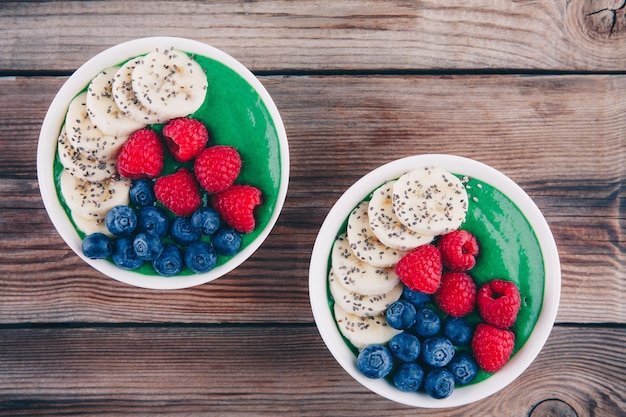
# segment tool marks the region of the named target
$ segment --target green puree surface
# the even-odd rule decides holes
[[[503,279],[515,282],[520,290],[522,302],[516,322],[511,329],[516,335],[515,347],[513,355],[519,351],[529,338],[539,316],[542,305],[545,274],[544,264],[538,240],[531,226],[521,211],[504,193],[484,182],[474,179],[464,180],[462,175],[457,175],[465,183],[469,198],[468,212],[465,222],[460,226],[476,235],[480,248],[476,266],[468,272],[474,279],[478,288],[483,284],[493,279]],[[475,311],[464,317],[474,325],[481,321],[479,314]],[[479,370],[473,384],[486,379],[492,374]],[[357,349],[344,338],[349,347],[356,353]],[[347,219],[342,228],[338,233],[345,231]],[[329,303],[332,307],[332,297],[328,292]]]
[[[263,204],[255,209],[256,229],[250,233],[242,235],[242,249],[250,244],[261,232],[269,222],[277,202],[281,180],[281,164],[280,145],[277,131],[268,109],[260,96],[249,83],[233,70],[221,63],[207,57],[194,55],[194,58],[206,72],[208,81],[207,96],[204,103],[191,117],[201,120],[207,126],[209,133],[209,141],[207,146],[220,145],[230,145],[238,150],[242,159],[242,169],[235,183],[253,185],[262,191]],[[164,169],[161,176],[176,172],[181,167],[193,168],[193,161],[182,163],[175,161],[167,152]],[[59,179],[63,168],[57,157],[54,164],[55,182],[60,201],[71,219],[70,212],[60,192]],[[137,272],[149,275],[158,275],[147,262]],[[233,257],[219,255],[217,265],[222,265]],[[160,133],[164,125],[150,125],[155,130]],[[185,267],[180,275],[194,274]],[[209,198],[208,193],[204,192],[203,199],[206,205]],[[77,229],[80,236],[84,238],[84,233]],[[209,236],[202,239],[210,241]]]

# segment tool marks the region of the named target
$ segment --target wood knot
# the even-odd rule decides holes
[[[608,39],[626,35],[626,0],[591,0],[583,2],[582,7],[582,13],[583,25],[590,37],[597,39]]]
[[[537,404],[532,408],[528,414],[528,417],[578,417],[578,415],[574,409],[570,405],[565,402],[561,400],[555,399],[547,399]]]

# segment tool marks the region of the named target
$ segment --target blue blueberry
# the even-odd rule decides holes
[[[437,313],[434,310],[427,307],[423,307],[416,310],[415,324],[410,328],[417,336],[422,338],[429,337],[436,335],[439,331],[441,327],[441,320]]]
[[[403,298],[408,301],[412,304],[417,308],[422,307],[431,302],[431,296],[422,292],[412,290],[406,286],[404,286],[403,293]]]
[[[211,244],[203,241],[199,241],[193,243],[186,248],[184,255],[184,260],[187,267],[196,273],[203,273],[213,269],[217,261],[217,255],[215,250]]]
[[[478,369],[477,363],[471,354],[465,351],[459,351],[447,366],[447,368],[452,374],[454,378],[455,384],[461,385],[470,383],[476,377]]]
[[[455,349],[453,344],[448,339],[441,337],[435,337],[424,340],[421,346],[421,350],[420,357],[424,363],[432,367],[445,367],[453,358],[455,354]]]
[[[194,228],[201,230],[203,234],[210,235],[216,232],[220,225],[220,217],[216,210],[210,207],[201,207],[194,212],[191,217],[191,223]]]
[[[94,259],[102,259],[106,258],[112,254],[113,248],[113,243],[109,237],[102,233],[94,233],[85,237],[82,242],[82,250],[84,255],[89,258]]]
[[[385,346],[378,344],[375,344],[364,347],[357,357],[357,367],[367,378],[382,378],[386,376],[391,372],[393,365],[393,359],[391,354]]]
[[[427,374],[424,383],[424,389],[428,395],[436,399],[442,399],[451,395],[455,388],[454,377],[446,368],[433,368]]]
[[[393,382],[396,387],[402,391],[409,392],[416,392],[421,386],[424,376],[424,371],[417,363],[403,363],[393,374]]]
[[[165,244],[161,253],[153,262],[153,267],[158,274],[165,276],[172,276],[178,274],[182,270],[183,264],[182,254],[178,247],[172,244]]]
[[[415,321],[416,309],[412,304],[404,300],[398,300],[391,304],[386,311],[386,318],[389,325],[395,329],[403,330],[408,329],[413,325]]]
[[[119,205],[114,207],[106,214],[105,223],[108,230],[115,236],[127,236],[133,233],[137,225],[137,216],[134,210],[128,206]]]
[[[187,245],[194,242],[199,241],[201,237],[201,232],[193,227],[189,218],[185,217],[176,217],[172,222],[170,226],[170,236],[178,243],[182,245]]]
[[[131,202],[133,202],[137,207],[148,206],[154,204],[155,200],[155,196],[153,188],[153,182],[148,179],[141,179],[133,181],[133,182],[130,188],[130,192],[129,193]]]
[[[402,332],[394,336],[388,343],[389,349],[394,356],[404,362],[412,362],[418,358],[420,351],[420,344],[419,339],[415,336],[406,332]]]
[[[135,237],[133,242],[133,246],[136,253],[139,258],[144,260],[151,261],[157,258],[161,253],[163,249],[163,244],[161,238],[151,233],[147,232],[139,232]]]
[[[224,255],[233,255],[238,252],[241,246],[241,236],[238,232],[231,228],[225,227],[221,228],[213,235],[211,240],[217,252]]]
[[[133,245],[133,238],[124,236],[115,240],[114,247],[112,254],[112,260],[120,268],[128,270],[134,270],[143,265],[144,261],[136,255]]]
[[[462,318],[449,317],[444,320],[443,329],[443,335],[449,339],[454,345],[458,346],[467,345],[470,343],[473,333],[472,327],[466,320]]]
[[[138,221],[137,230],[140,232],[148,232],[161,237],[165,236],[169,230],[170,222],[168,215],[166,214],[165,210],[155,206],[143,206],[138,211]]]

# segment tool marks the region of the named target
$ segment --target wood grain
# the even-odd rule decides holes
[[[125,0],[85,2],[46,1],[42,2],[1,2],[0,7],[0,71],[72,71],[94,54],[118,43],[135,38],[164,34],[192,38],[211,44],[233,55],[254,71],[331,71],[342,70],[365,71],[400,70],[475,70],[494,69],[520,71],[546,70],[555,71],[623,71],[626,54],[626,26],[620,1],[554,0],[492,2],[459,0],[449,1],[426,0],[418,2],[399,0],[335,1],[321,5],[318,1],[297,1],[281,0],[257,2],[244,0],[208,2],[190,1],[165,2],[151,1],[134,2],[131,10]]]

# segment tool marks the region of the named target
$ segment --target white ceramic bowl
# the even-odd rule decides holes
[[[206,44],[189,39],[170,37],[152,37],[128,41],[112,47],[96,55],[79,67],[60,89],[51,104],[42,125],[38,144],[37,161],[38,181],[45,207],[51,220],[61,236],[74,252],[86,262],[99,271],[119,281],[139,287],[155,289],[176,289],[194,286],[209,282],[226,274],[238,266],[254,253],[267,237],[275,224],[280,213],[286,196],[289,176],[289,153],[286,133],[279,113],[270,95],[257,78],[239,62],[224,52]],[[133,57],[146,54],[158,48],[172,47],[193,54],[203,56],[228,68],[227,74],[237,79],[237,83],[254,91],[261,98],[256,100],[255,106],[264,106],[262,115],[269,126],[273,125],[272,142],[260,146],[266,146],[268,155],[269,176],[274,181],[273,200],[270,214],[260,230],[255,231],[256,237],[236,255],[226,262],[205,273],[170,277],[143,274],[121,269],[108,260],[94,260],[87,258],[82,254],[80,237],[61,204],[55,187],[54,170],[54,163],[59,133],[69,104],[74,97],[83,90],[100,71],[108,67],[122,63]],[[241,118],[253,122],[251,114],[243,107]],[[265,130],[261,131],[257,128],[260,142],[269,133]],[[224,83],[223,89],[230,88]]]
[[[309,281],[310,301],[317,326],[326,345],[339,364],[357,381],[375,393],[402,404],[426,408],[441,408],[457,406],[480,400],[504,388],[522,373],[536,357],[544,345],[552,329],[559,305],[561,280],[560,265],[556,245],[546,220],[530,197],[513,181],[497,170],[477,161],[457,156],[437,154],[413,156],[393,161],[374,170],[360,179],[343,194],[329,212],[317,236],[311,258]],[[404,173],[417,167],[435,166],[457,174],[465,175],[489,184],[505,194],[522,212],[533,230],[539,244],[545,272],[542,304],[535,326],[526,342],[503,368],[483,381],[465,386],[457,387],[451,395],[444,399],[435,399],[422,392],[414,393],[401,392],[385,379],[371,379],[364,376],[356,367],[356,357],[345,342],[336,325],[329,305],[327,282],[329,255],[337,233],[355,206],[386,181],[397,178]]]

